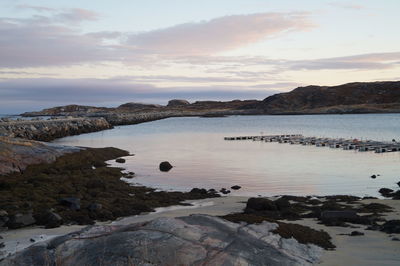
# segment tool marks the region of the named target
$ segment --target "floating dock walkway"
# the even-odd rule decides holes
[[[347,139],[341,138],[337,139],[329,138],[305,137],[300,134],[295,134],[293,135],[272,135],[250,136],[226,137],[224,139],[229,141],[238,140],[249,140],[258,141],[273,142],[293,144],[304,145],[313,145],[319,147],[341,148],[344,150],[355,150],[360,152],[373,151],[376,153],[395,152],[400,152],[400,144],[393,140],[392,142],[384,142],[368,140],[364,141],[356,139]]]

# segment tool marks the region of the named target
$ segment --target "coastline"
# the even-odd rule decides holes
[[[332,243],[337,247],[333,250],[325,250],[322,254],[320,265],[398,265],[400,259],[398,256],[399,241],[390,240],[394,237],[400,238],[400,234],[386,234],[382,232],[366,230],[356,225],[358,228],[349,227],[327,226],[318,224],[316,220],[310,218],[289,222],[291,223],[303,225],[319,230],[323,230],[329,233],[332,238]],[[245,208],[248,197],[227,196],[219,198],[186,201],[186,203],[196,204],[196,207],[186,206],[175,206],[171,208],[164,208],[156,209],[156,212],[127,217],[108,222],[96,223],[98,225],[125,225],[146,222],[161,217],[168,217],[172,218],[186,216],[196,214],[204,214],[216,216],[221,216],[242,211]],[[6,247],[5,251],[13,253],[41,241],[54,237],[80,230],[86,226],[63,226],[52,229],[44,229],[39,227],[25,228],[6,232],[3,236]],[[384,199],[364,199],[359,203],[381,203],[392,207],[395,211],[385,214],[386,219],[399,219],[400,215],[400,201]],[[358,236],[340,235],[350,233],[355,230],[365,233],[363,236]],[[35,243],[31,243],[30,239],[36,239]]]
[[[144,198],[155,196],[149,206],[140,205],[140,210],[134,210],[139,215],[133,215],[129,209],[123,209],[124,213],[111,216],[101,216],[99,221],[94,215],[90,220],[82,219],[77,223],[90,224],[95,220],[97,225],[128,225],[145,222],[161,217],[178,217],[196,214],[205,214],[215,216],[223,216],[234,213],[240,213],[245,208],[248,197],[240,197],[230,196],[210,199],[207,191],[199,193],[163,192],[155,192],[152,188],[137,187],[134,194],[138,193]],[[399,242],[390,239],[395,238],[400,238],[400,234],[391,234],[391,237],[382,232],[365,230],[365,226],[355,225],[357,229],[350,227],[329,227],[318,224],[318,220],[310,218],[305,218],[300,220],[290,221],[283,219],[277,219],[277,221],[303,225],[313,229],[326,231],[332,238],[332,242],[337,248],[333,251],[324,251],[321,265],[337,265],[337,255],[341,258],[340,264],[354,264],[373,265],[380,261],[385,260],[389,266],[398,264],[397,251]],[[79,230],[86,227],[86,225],[71,225],[47,229],[37,226],[5,231],[1,233],[4,238],[0,242],[4,242],[6,247],[1,251],[7,254],[24,249],[33,244],[49,239],[49,235],[53,237],[62,235]],[[118,179],[117,183],[128,185],[119,178],[124,176],[122,168],[108,167],[103,162],[128,155],[128,152],[118,151],[116,155],[108,156],[101,155],[100,149],[88,149],[93,151],[92,157],[97,153],[100,157],[86,165],[78,171],[84,170],[94,174],[103,167],[108,170],[103,174],[107,175],[107,171],[111,171],[113,176]],[[394,207],[394,212],[384,214],[388,219],[399,220],[400,214],[399,201],[383,199],[363,199],[359,201],[366,204],[373,203],[381,203]],[[340,234],[348,234],[355,230],[362,231],[366,235],[354,237]],[[117,199],[118,195],[114,199],[119,207],[127,204],[125,200]],[[36,165],[32,168],[38,167],[42,172],[41,167],[53,168],[53,166]],[[68,210],[68,219],[75,219],[73,214]],[[187,198],[205,198],[201,200],[187,201]],[[368,256],[375,252],[380,252],[381,256]],[[89,202],[82,202],[86,209]],[[79,164],[86,160],[78,159]],[[188,203],[196,206],[183,206]],[[155,209],[155,212],[147,212],[151,209]],[[79,153],[75,153],[67,156],[74,156]],[[177,205],[180,201],[184,205]],[[48,181],[46,176],[43,181]],[[116,192],[112,188],[110,192]],[[110,204],[107,208],[114,206]],[[65,170],[61,169],[60,174]],[[270,199],[277,199],[277,196]],[[95,165],[94,169],[89,169]]]

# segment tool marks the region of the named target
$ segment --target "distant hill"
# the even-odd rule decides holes
[[[96,107],[90,106],[70,105],[51,108],[36,112],[30,112],[22,114],[24,116],[38,116],[42,115],[49,116],[65,115],[98,116],[109,114],[151,112],[171,112],[169,116],[174,116],[195,115],[187,112],[202,112],[209,115],[214,112],[220,115],[222,111],[231,114],[318,114],[341,113],[400,113],[400,81],[386,81],[384,82],[361,82],[349,83],[337,86],[313,86],[299,87],[289,92],[276,94],[268,97],[262,101],[254,100],[210,101],[198,101],[191,103],[185,100],[171,100],[167,106],[130,102],[115,108]]]
[[[93,113],[103,111],[107,111],[112,110],[111,108],[101,107],[88,106],[76,105],[71,105],[61,106],[45,109],[41,110],[43,111],[31,112],[27,112],[20,115],[25,116],[49,116],[66,115],[82,113]]]
[[[268,97],[261,102],[248,106],[248,108],[253,108],[261,110],[265,113],[278,114],[293,113],[360,113],[383,112],[400,112],[400,81],[393,81],[389,82],[349,83],[337,86],[313,86],[299,87],[289,92],[277,94]]]

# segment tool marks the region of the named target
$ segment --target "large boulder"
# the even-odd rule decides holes
[[[27,212],[29,213],[18,213],[14,215],[12,215],[7,223],[7,227],[11,229],[15,229],[20,228],[31,225],[35,224],[36,221],[34,217],[33,216],[32,212]]]
[[[61,216],[53,211],[54,210],[49,210],[45,211],[42,211],[44,212],[35,215],[35,219],[37,220],[37,224],[46,226],[44,227],[46,228],[54,228],[58,227],[63,224],[63,220]]]
[[[173,166],[167,161],[163,161],[165,162],[161,162],[159,166],[159,170],[163,172],[167,172],[173,168]]]
[[[159,218],[149,222],[133,224],[125,226],[92,226],[74,233],[36,244],[0,261],[0,266],[51,265],[61,264],[70,265],[202,265],[309,265],[318,263],[322,252],[322,248],[309,244],[300,244],[294,238],[286,239],[272,232],[278,228],[278,224],[265,222],[259,225],[244,225],[232,223],[220,218],[203,215],[194,215],[185,217],[173,218]]]
[[[274,201],[270,200],[266,198],[249,198],[246,205],[246,210],[263,211],[274,211],[278,210],[278,209]]]
[[[185,106],[190,104],[189,101],[181,99],[172,99],[174,100],[170,100],[167,105],[169,107],[174,107]]]

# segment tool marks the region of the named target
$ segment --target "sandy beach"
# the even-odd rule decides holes
[[[315,219],[305,219],[294,221],[286,221],[291,223],[295,223],[311,227],[318,230],[326,230],[332,238],[332,243],[336,245],[336,249],[331,251],[324,251],[320,265],[400,265],[400,260],[399,254],[400,248],[400,241],[392,241],[394,237],[400,238],[400,234],[388,234],[378,231],[365,230],[366,226],[354,225],[354,227],[341,227],[320,225]],[[186,216],[194,214],[205,214],[219,216],[242,211],[246,204],[248,197],[242,197],[228,196],[226,197],[188,201],[186,201],[194,206],[175,206],[163,208],[157,208],[156,212],[140,215],[122,218],[115,221],[99,223],[97,224],[102,224],[123,225],[147,221],[160,217],[175,217]],[[46,229],[38,227],[33,227],[7,231],[2,233],[3,240],[6,246],[3,250],[3,256],[9,253],[13,253],[35,243],[30,239],[34,239],[36,243],[56,236],[66,234],[81,229],[86,226],[75,226],[63,226],[52,229]],[[400,201],[383,199],[369,199],[356,202],[365,204],[374,203],[379,203],[387,205],[393,208],[393,212],[387,213],[385,217],[387,220],[400,219]],[[366,235],[360,236],[356,236],[340,235],[350,233],[355,230],[362,232]]]

